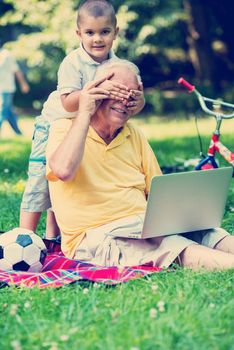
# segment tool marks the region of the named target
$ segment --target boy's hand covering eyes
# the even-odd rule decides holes
[[[128,99],[130,96],[130,92],[128,88],[124,85],[118,82],[111,80],[106,80],[98,86],[110,92],[110,98],[122,101],[125,99]]]
[[[138,111],[143,108],[145,102],[144,98],[143,87],[142,83],[140,84],[139,85],[139,90],[130,90],[130,96],[128,100],[125,104],[127,106],[128,110],[133,111]]]

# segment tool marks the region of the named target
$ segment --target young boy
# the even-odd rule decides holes
[[[41,115],[36,118],[35,128],[32,143],[32,148],[29,160],[28,180],[26,186],[21,205],[20,220],[20,226],[35,231],[42,212],[47,210],[46,239],[52,239],[60,234],[53,212],[48,210],[51,206],[47,182],[45,176],[45,150],[49,132],[50,124],[54,121],[61,118],[75,118],[79,107],[79,96],[80,92],[86,83],[92,81],[98,66],[109,59],[118,59],[111,49],[118,32],[117,22],[114,10],[111,4],[105,0],[86,0],[81,3],[78,10],[77,25],[77,34],[80,39],[80,47],[67,55],[61,64],[58,73],[58,83],[57,90],[51,93],[44,105]],[[125,105],[136,113],[142,109],[144,104],[143,91],[130,91],[123,85],[114,81],[106,80],[100,86],[109,91],[110,97],[115,99],[124,100],[131,96],[132,100]]]

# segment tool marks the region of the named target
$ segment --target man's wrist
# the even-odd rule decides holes
[[[89,122],[93,114],[90,110],[90,112],[86,110],[78,110],[77,118],[79,118],[83,120],[83,119],[85,120],[89,120]]]
[[[80,127],[80,128],[84,128],[84,129],[89,127],[91,118],[91,115],[87,114],[87,112],[85,112],[79,111],[75,119],[74,118],[74,123]]]

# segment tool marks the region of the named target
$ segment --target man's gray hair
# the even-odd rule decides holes
[[[114,58],[106,61],[98,66],[96,71],[95,78],[99,78],[100,75],[103,75],[107,73],[107,70],[110,70],[121,67],[124,67],[131,71],[136,75],[138,82],[138,83],[142,83],[142,82],[139,69],[138,68],[135,64],[127,60]]]

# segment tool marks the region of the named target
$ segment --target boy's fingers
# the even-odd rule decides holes
[[[101,94],[96,94],[95,97],[96,100],[100,100],[109,98],[110,97],[104,94],[99,93]]]
[[[122,92],[121,91],[119,92],[115,90],[111,90],[110,93],[115,96],[117,97],[128,99],[130,97],[129,93],[126,92],[128,91]]]
[[[131,111],[135,111],[137,107],[137,103],[136,105],[131,105],[130,107],[127,103],[126,108],[127,106],[127,110]]]
[[[96,87],[100,84],[104,82],[104,81],[109,79],[111,75],[110,74],[100,79],[94,81],[93,83],[93,87]]]
[[[119,101],[123,101],[124,99],[125,98],[121,97],[115,95],[111,93],[109,96],[110,99],[118,100]]]
[[[123,84],[113,81],[111,81],[113,87],[114,87],[120,90],[125,90],[129,91],[128,87]]]
[[[89,90],[89,94],[95,95],[96,94],[104,94],[108,96],[110,95],[110,92],[109,91],[102,88],[99,88],[95,87]]]
[[[132,97],[142,96],[140,95],[142,95],[142,91],[136,90],[130,90],[130,93]]]
[[[129,107],[133,107],[137,106],[137,102],[133,101],[131,101],[126,104],[126,105],[129,109]]]
[[[104,77],[93,81],[86,85],[89,89],[95,87],[96,87],[100,84],[104,82],[104,81],[109,79],[115,74],[112,72],[110,73]]]
[[[121,92],[126,95],[130,95],[130,91],[125,89],[125,88],[113,86],[110,87],[111,91]]]

